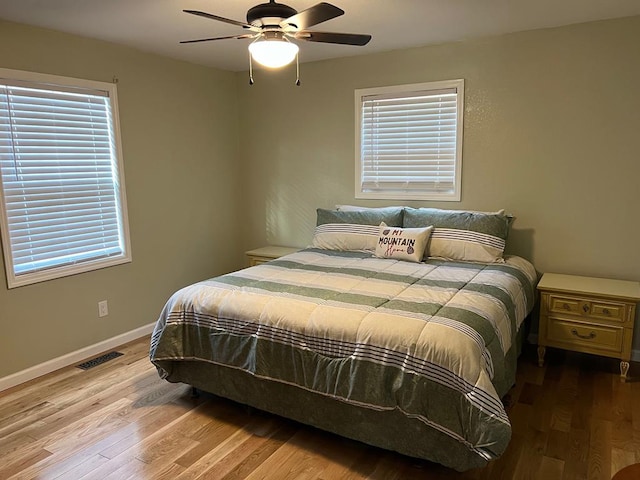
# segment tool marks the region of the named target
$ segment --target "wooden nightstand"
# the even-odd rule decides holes
[[[249,266],[255,266],[283,256],[289,254],[299,251],[299,248],[278,246],[266,246],[245,252],[248,258]]]
[[[636,282],[545,273],[538,284],[537,288],[541,294],[540,320],[539,325],[538,352],[539,365],[543,366],[545,351],[547,346],[617,358],[621,360],[620,364],[621,380],[625,382],[628,372],[635,317],[636,305],[640,300],[640,283]]]

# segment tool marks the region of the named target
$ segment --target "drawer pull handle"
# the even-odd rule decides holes
[[[592,331],[592,332],[589,333],[589,335],[581,335],[575,328],[571,330],[571,332],[573,335],[578,337],[582,339],[592,339],[596,337],[596,333]]]
[[[563,305],[563,309],[567,310],[571,310],[571,306],[570,308],[569,304],[565,303]]]
[[[606,308],[603,309],[603,314],[606,315],[610,315],[610,311]]]
[[[589,305],[585,304],[584,304],[582,308],[585,313],[588,313],[589,309]]]

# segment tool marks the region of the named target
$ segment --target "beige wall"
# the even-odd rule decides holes
[[[246,247],[269,243],[304,246],[312,240],[316,208],[354,202],[354,89],[359,88],[459,78],[465,78],[465,113],[461,202],[408,202],[413,205],[492,210],[505,208],[517,216],[509,249],[533,261],[539,270],[640,280],[640,223],[636,206],[640,205],[638,135],[640,131],[640,61],[640,17],[507,35],[500,37],[301,65],[303,86],[295,88],[293,66],[280,73],[255,72],[256,85],[248,86],[244,74],[239,76],[242,162],[247,165],[245,207],[252,217],[245,225]],[[358,201],[364,205],[398,204],[404,202],[392,200],[386,202]]]
[[[540,272],[557,272],[640,280],[640,215],[640,160],[638,137],[640,133],[640,17],[520,33],[497,37],[302,65],[302,88],[293,86],[294,67],[278,73],[255,72],[256,84],[248,86],[244,74],[237,79],[240,92],[241,157],[247,167],[244,209],[251,215],[245,231],[246,248],[266,243],[305,246],[312,240],[316,208],[354,202],[354,89],[359,88],[459,78],[465,78],[465,104],[462,191],[462,202],[433,203],[423,202],[412,205],[489,210],[505,208],[517,217],[507,250],[530,259]],[[398,204],[393,202],[357,202],[365,205]],[[634,349],[640,347],[638,328]]]
[[[168,296],[176,289],[189,283],[235,269],[243,260],[236,223],[238,191],[236,86],[234,74],[196,66],[105,43],[9,23],[0,23],[0,67],[105,81],[117,76],[124,166],[133,259],[133,263],[33,285],[7,290],[4,277],[0,281],[0,378],[7,375],[154,322]],[[109,317],[97,319],[97,302],[104,299],[109,301]]]
[[[105,81],[117,75],[133,263],[11,290],[0,281],[0,378],[155,321],[166,298],[176,289],[191,282],[236,268],[243,263],[242,250],[267,243],[306,246],[312,239],[316,208],[354,202],[354,89],[464,77],[466,92],[462,202],[409,204],[489,210],[505,208],[517,216],[508,250],[532,260],[539,270],[640,280],[640,256],[637,252],[640,225],[636,208],[640,201],[637,137],[640,130],[640,63],[640,17],[631,18],[301,65],[303,86],[295,88],[293,67],[280,72],[255,71],[255,85],[248,87],[246,73],[234,74],[191,65],[96,41],[0,21],[0,66]],[[97,301],[108,299],[110,316],[97,319]],[[399,202],[357,202],[374,205]],[[633,348],[640,349],[639,332]]]

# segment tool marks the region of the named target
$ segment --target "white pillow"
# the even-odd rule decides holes
[[[378,241],[375,251],[376,256],[382,258],[391,258],[416,262],[420,262],[422,260],[433,226],[418,228],[411,228],[389,227],[384,222],[379,225],[379,232]]]
[[[362,250],[371,252],[375,251],[380,227],[376,225],[364,225],[344,223],[328,223],[316,227],[312,243],[313,247],[321,249],[346,251],[351,250]]]
[[[423,208],[417,209],[405,208],[403,218],[403,227],[416,228],[427,226],[433,226],[434,230],[431,235],[427,256],[445,259],[488,263],[497,262],[501,263],[511,220],[501,211],[491,213],[457,210],[450,210],[431,208]]]

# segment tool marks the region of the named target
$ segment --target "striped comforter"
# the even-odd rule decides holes
[[[175,293],[165,306],[152,337],[151,359],[165,378],[172,361],[198,360],[242,370],[256,377],[290,385],[346,403],[373,410],[395,410],[446,435],[487,462],[503,453],[510,438],[510,424],[500,399],[515,382],[518,330],[533,305],[536,273],[532,265],[520,257],[509,257],[501,264],[458,263],[430,260],[423,264],[376,258],[366,253],[307,249],[274,261],[188,286]]]

